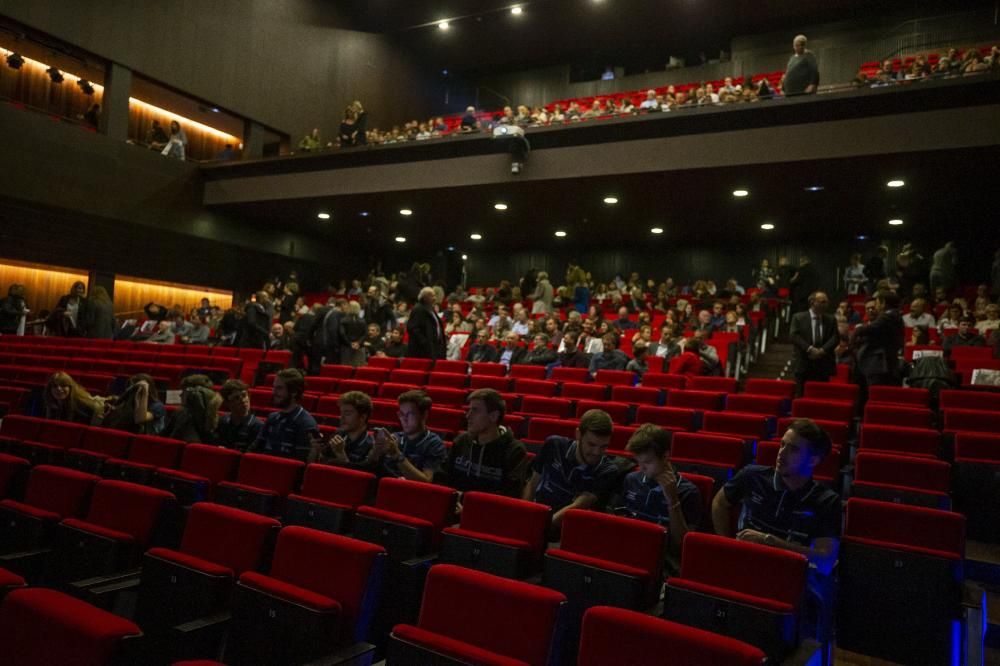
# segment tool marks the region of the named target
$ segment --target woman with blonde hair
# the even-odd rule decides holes
[[[368,116],[360,101],[354,100],[350,106],[354,112],[354,145],[367,145],[367,124]]]
[[[92,396],[65,372],[57,371],[51,375],[46,385],[43,396],[44,416],[48,419],[73,422],[91,425],[98,425],[103,418],[105,410],[104,398]]]

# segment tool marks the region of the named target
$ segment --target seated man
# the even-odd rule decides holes
[[[376,352],[376,356],[384,356],[394,358],[404,358],[407,354],[407,347],[403,340],[403,335],[400,329],[397,327],[390,330],[389,334],[389,338],[380,352]]]
[[[513,364],[521,363],[523,358],[526,353],[526,349],[520,341],[520,337],[515,331],[508,331],[504,337],[501,349],[498,351],[499,355],[498,361],[503,365],[508,367]]]
[[[674,571],[679,569],[682,542],[686,533],[697,528],[702,519],[702,500],[697,487],[689,481],[678,475],[670,463],[672,432],[649,423],[642,425],[631,437],[626,448],[634,457],[639,469],[628,474],[624,482],[624,513],[638,519],[655,522],[668,528],[668,562]]]
[[[210,333],[210,328],[200,315],[192,319],[190,328],[187,334],[181,337],[180,341],[185,344],[207,344]]]
[[[319,430],[316,421],[299,403],[304,393],[305,385],[304,373],[297,369],[287,368],[278,372],[275,378],[273,388],[273,404],[280,411],[272,412],[268,417],[256,440],[248,447],[247,452],[256,453],[307,460],[314,445],[319,442]]]
[[[841,532],[842,506],[838,494],[813,480],[813,471],[831,451],[831,442],[826,432],[809,419],[794,419],[782,438],[775,469],[754,464],[746,466],[724,485],[713,499],[712,510],[713,525],[718,534],[787,550],[805,555],[810,563],[811,610],[819,641],[824,642],[829,623],[831,573],[836,562]],[[738,505],[741,509],[735,534],[732,528],[731,511]]]
[[[625,370],[629,362],[627,355],[618,349],[618,335],[613,332],[608,332],[602,338],[603,351],[594,354],[591,358],[589,368],[590,376],[595,376],[598,371],[603,369],[614,370]]]
[[[661,335],[659,341],[650,345],[647,351],[647,356],[655,356],[660,358],[671,359],[681,353],[681,348],[678,342],[684,338],[676,333],[677,325],[670,322],[665,322],[661,328]]]
[[[337,432],[326,441],[314,441],[309,454],[308,462],[351,467],[364,467],[373,446],[373,441],[368,431],[368,423],[373,407],[370,397],[361,391],[349,391],[340,395],[338,402],[340,413],[340,424]]]
[[[475,340],[470,347],[467,357],[468,362],[497,362],[499,359],[499,353],[496,346],[490,343],[488,329],[481,329],[477,332]]]
[[[157,322],[155,331],[151,336],[143,341],[147,343],[162,344],[174,344],[176,340],[175,335],[172,329],[172,324],[168,319]]]
[[[558,535],[565,512],[570,509],[602,509],[618,482],[618,468],[605,454],[613,429],[612,418],[602,410],[592,409],[583,414],[577,427],[575,440],[554,435],[547,438],[540,453],[531,463],[532,475],[524,487],[522,498],[527,501],[534,501],[548,505],[553,509],[552,526],[553,537]]]
[[[290,341],[286,338],[284,325],[276,322],[271,326],[268,339],[267,348],[271,350],[287,350],[291,348]]]
[[[548,336],[544,333],[537,333],[534,337],[533,344],[530,350],[520,358],[520,363],[526,364],[546,366],[556,361],[557,355],[554,349],[549,346],[549,341]]]
[[[398,398],[401,431],[391,434],[383,428],[377,429],[374,444],[364,465],[381,477],[405,478],[418,481],[431,482],[447,456],[447,451],[440,437],[426,428],[427,417],[432,405],[432,399],[422,390],[413,390],[402,393]]]
[[[983,336],[979,335],[976,329],[976,318],[970,314],[959,318],[958,333],[944,338],[943,348],[946,355],[950,355],[953,348],[967,346],[978,347],[982,347],[986,346],[986,342]]]
[[[563,336],[560,349],[562,350],[556,355],[560,366],[565,367],[578,367],[589,368],[591,355],[579,347],[578,338],[578,331],[574,328],[568,328]]]
[[[637,324],[629,318],[629,312],[628,308],[623,306],[618,309],[618,318],[611,325],[620,332],[637,328]]]
[[[247,385],[238,379],[229,379],[222,385],[220,392],[224,407],[229,412],[220,416],[216,431],[216,442],[221,446],[243,452],[256,441],[263,427],[263,423],[255,416],[250,407],[250,402]]]
[[[526,450],[521,442],[516,440],[512,432],[502,425],[506,409],[505,402],[497,391],[490,389],[479,389],[470,393],[467,399],[467,431],[457,436],[442,468],[435,476],[434,481],[463,492],[472,490],[499,494],[511,497],[519,497],[523,489],[527,466]]]
[[[936,321],[934,316],[930,313],[926,312],[927,302],[922,298],[916,298],[911,303],[910,312],[902,316],[904,326],[908,328],[914,328],[918,326],[922,326],[929,329],[935,327]]]

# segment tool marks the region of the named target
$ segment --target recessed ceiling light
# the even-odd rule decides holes
[[[664,230],[662,228],[658,227],[654,227],[649,231],[654,234],[662,234]]]
[[[904,220],[896,218],[898,219],[893,219],[889,220],[888,224],[892,226],[898,226],[903,225],[903,221]]]
[[[761,224],[760,228],[763,230],[773,230],[774,228],[774,224],[770,223],[763,223],[765,224]]]
[[[494,207],[496,210],[503,211],[508,209],[508,205],[504,203],[496,203],[495,202]]]
[[[515,15],[521,15],[523,11],[522,7],[518,6],[515,6],[511,8],[511,13]]]
[[[863,234],[860,234],[856,236],[857,240],[867,240],[868,237],[867,236]]]
[[[413,214],[413,210],[404,208],[399,211],[400,215],[407,216],[409,216]]]
[[[466,254],[462,254],[461,256],[462,260],[466,260],[468,259],[468,255]]]
[[[749,195],[749,191],[744,189],[738,189],[733,191],[733,196],[738,197],[745,197]]]
[[[824,187],[819,185],[812,185],[814,186],[809,186],[805,188],[806,191],[813,192],[817,192],[821,191],[825,188]]]
[[[406,238],[402,236],[397,236],[396,238],[395,236],[395,241],[399,243],[404,243],[406,242]]]
[[[897,188],[905,186],[905,181],[896,179],[898,180],[891,180],[887,182],[887,186],[891,188]]]
[[[362,211],[358,214],[362,217],[368,217],[370,214],[370,212],[368,211]]]
[[[455,251],[455,247],[453,246],[448,246],[447,250],[451,252]]]
[[[604,203],[606,204],[613,205],[618,203],[618,199],[617,198],[612,196],[608,196],[603,199]]]
[[[317,215],[318,218],[324,220],[330,219],[331,215],[329,213],[323,212]]]
[[[473,240],[477,241],[482,239],[482,235],[477,233],[474,233],[470,235],[470,239]]]
[[[557,231],[556,231],[554,235],[559,238],[566,237],[567,233],[567,232],[561,230]]]
[[[440,21],[438,24],[439,29],[444,30],[448,30],[450,27],[448,21]]]

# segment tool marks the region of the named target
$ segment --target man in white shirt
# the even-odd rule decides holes
[[[640,104],[639,109],[649,111],[656,111],[659,107],[659,103],[657,102],[655,89],[649,89],[645,100]]]
[[[935,327],[936,323],[935,317],[930,313],[926,311],[927,303],[923,298],[916,298],[911,303],[910,312],[903,316],[904,326],[908,328],[914,328],[918,326],[922,326],[929,329]]]

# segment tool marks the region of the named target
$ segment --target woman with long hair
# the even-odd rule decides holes
[[[113,339],[117,327],[114,315],[112,301],[106,289],[99,285],[92,290],[88,312],[88,318],[86,328],[89,338]]]
[[[51,375],[46,385],[43,396],[44,416],[49,419],[95,425],[100,423],[104,415],[104,399],[91,395],[65,372],[58,371]]]

